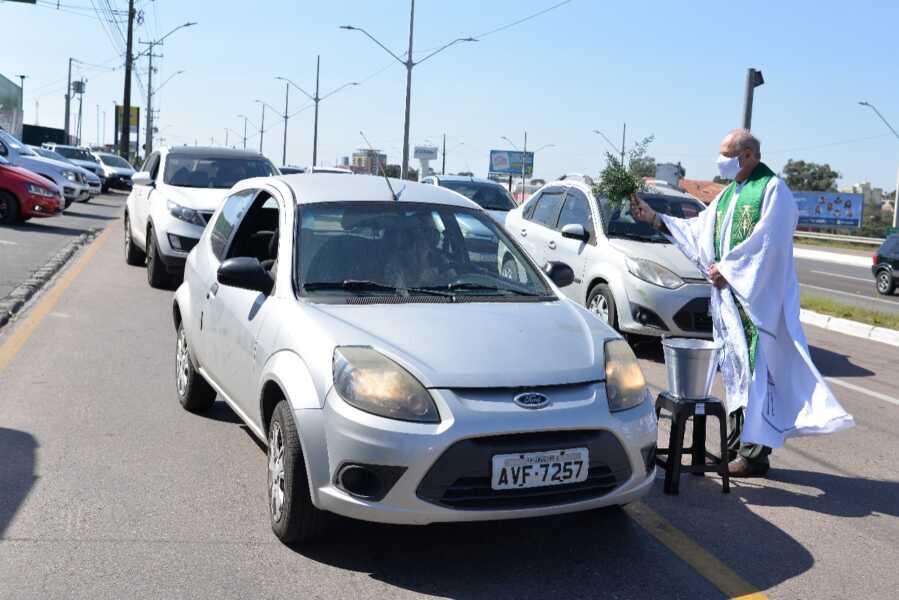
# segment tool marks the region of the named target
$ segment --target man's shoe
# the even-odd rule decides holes
[[[767,474],[770,465],[766,462],[751,462],[743,457],[739,457],[728,464],[728,469],[730,477],[740,477],[744,478],[755,477],[761,477]]]

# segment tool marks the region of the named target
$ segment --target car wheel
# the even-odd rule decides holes
[[[214,403],[216,396],[216,392],[204,378],[194,369],[185,330],[183,323],[178,326],[175,362],[175,382],[178,399],[183,408],[194,413],[200,413],[209,409]]]
[[[126,264],[134,266],[144,266],[146,258],[145,253],[138,248],[135,244],[132,237],[130,219],[126,212],[124,219],[124,248]]]
[[[878,292],[883,295],[892,295],[896,288],[896,283],[893,278],[891,273],[885,269],[879,271],[876,277],[876,288]]]
[[[615,329],[617,330],[617,311],[615,301],[610,288],[605,284],[598,284],[591,289],[588,296],[587,303],[587,307],[592,313]]]
[[[160,257],[158,247],[156,243],[155,234],[152,227],[149,227],[147,231],[146,248],[146,263],[148,283],[151,287],[159,289],[167,289],[171,284],[171,280]]]
[[[0,224],[13,224],[19,220],[19,206],[18,201],[13,195],[6,192],[0,192]]]
[[[268,440],[268,492],[270,517],[273,533],[285,544],[305,544],[316,540],[323,532],[326,514],[313,505],[302,451],[290,405],[285,399],[276,406],[270,421]]]
[[[519,281],[519,277],[517,265],[511,256],[506,256],[503,261],[502,265],[501,274],[502,277],[511,281]]]

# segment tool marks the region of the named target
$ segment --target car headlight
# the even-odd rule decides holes
[[[206,225],[198,212],[192,209],[184,207],[170,200],[166,202],[168,210],[172,216],[180,220],[203,227]]]
[[[399,420],[432,423],[441,421],[435,404],[428,391],[409,373],[398,364],[369,347],[342,347],[335,350],[333,361],[333,376],[335,389],[342,399],[358,409],[381,416]]]
[[[55,192],[46,188],[33,184],[29,183],[27,186],[27,191],[31,194],[48,198],[55,198],[58,194]]]
[[[684,283],[683,279],[668,269],[650,260],[636,258],[626,257],[626,265],[629,272],[634,276],[642,280],[655,285],[669,289],[675,289],[681,287]]]
[[[62,176],[69,180],[73,182],[77,182],[77,176],[75,172],[70,170],[66,170],[62,172]]]
[[[620,411],[640,406],[648,396],[645,379],[634,354],[627,342],[621,339],[615,339],[605,342],[605,373],[606,377],[605,386],[610,412]]]

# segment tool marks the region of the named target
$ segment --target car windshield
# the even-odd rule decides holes
[[[57,146],[55,151],[59,154],[70,160],[78,160],[92,162],[97,162],[95,158],[87,151],[79,148],[63,147]]]
[[[133,170],[133,168],[127,161],[120,157],[115,155],[107,154],[100,154],[99,156],[101,161],[104,165],[108,166],[131,169]]]
[[[514,209],[515,205],[511,197],[504,187],[494,184],[470,181],[440,181],[440,185],[463,195],[473,201],[486,210],[508,211]]]
[[[265,177],[277,174],[272,164],[264,158],[234,158],[226,157],[206,158],[187,155],[168,155],[164,175],[164,182],[169,185],[181,187],[228,189],[241,180],[256,177]]]
[[[297,254],[297,279],[302,293],[316,298],[364,295],[417,296],[441,297],[449,301],[461,301],[475,295],[479,301],[547,300],[555,297],[534,266],[487,215],[469,208],[409,202],[340,202],[302,205],[299,223]]]
[[[33,150],[38,154],[43,157],[64,162],[69,162],[66,158],[59,154],[51,150],[44,148],[34,148]]]
[[[669,243],[668,239],[650,225],[642,222],[636,221],[630,212],[630,204],[627,200],[615,205],[605,198],[600,198],[600,204],[605,232],[608,237],[621,237],[661,243]],[[646,194],[638,194],[640,198],[647,202],[656,212],[680,218],[691,218],[696,216],[706,208],[698,201],[690,198],[673,196]]]

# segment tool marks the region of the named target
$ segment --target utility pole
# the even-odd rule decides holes
[[[290,83],[285,81],[285,90],[284,121],[283,141],[282,156],[282,165],[287,166],[286,155],[287,138],[288,126],[288,121],[289,117],[288,113],[289,91]]]
[[[893,218],[892,227],[895,228],[899,227],[899,172],[897,172],[897,181],[894,200],[893,213]],[[866,101],[860,101],[859,104],[871,108],[875,113],[888,128],[899,141],[899,133],[886,119],[874,105]]]
[[[228,147],[229,138],[228,134],[228,130],[229,129],[225,128],[225,147]]]
[[[153,97],[153,75],[154,71],[153,62],[153,58],[162,58],[162,55],[155,55],[153,51],[154,47],[158,42],[138,42],[148,46],[147,52],[149,65],[147,91],[146,126],[144,156],[148,156],[153,148],[153,130],[154,124],[152,103]]]
[[[120,155],[127,160],[130,158],[130,130],[131,98],[131,76],[133,59],[132,55],[133,45],[133,27],[135,15],[134,0],[129,0],[127,32],[126,41],[125,69],[124,93],[122,110],[120,143],[119,150]]]
[[[78,112],[77,131],[77,142],[79,146],[82,145],[82,114],[83,102],[84,80],[82,79],[80,83],[79,104]]]
[[[754,93],[754,88],[764,84],[764,80],[761,71],[750,67],[747,71],[746,86],[744,102],[743,119],[743,128],[747,130],[751,130],[751,124]]]
[[[64,126],[67,144],[69,141],[68,137],[70,129],[70,112],[71,90],[72,84],[71,80],[72,68],[72,63],[74,59],[70,57],[68,61],[68,70],[67,85],[65,97],[65,111]]]
[[[625,167],[624,160],[625,162],[625,156],[626,134],[626,123],[624,123],[623,126],[622,138],[621,153],[621,167]]]
[[[264,127],[265,113],[265,105],[266,104],[262,103],[262,110],[261,125],[259,130],[260,136],[260,142],[259,153],[262,154],[263,152]]]
[[[23,115],[23,126],[24,124],[24,81],[27,77],[27,75],[20,75],[22,74],[16,76],[20,79],[20,107],[22,111]]]
[[[248,118],[244,117],[244,121],[243,142],[243,149],[246,149],[247,135],[247,119]]]
[[[96,145],[100,147],[100,106],[98,103],[96,106],[96,141],[97,139]]]
[[[442,153],[442,162],[441,175],[445,175],[446,159],[446,135],[444,132],[443,136]]]
[[[105,129],[106,115],[105,111],[101,111],[102,117],[102,135],[101,140],[99,145],[101,146],[101,147],[105,145],[106,137]]]
[[[522,188],[521,193],[522,201],[526,196],[526,167],[527,145],[527,133],[525,130],[524,135],[524,139],[522,159]]]
[[[317,166],[317,147],[318,127],[319,105],[320,98],[319,95],[319,86],[320,64],[320,55],[317,55],[316,77],[315,98],[314,130],[313,147],[313,167]]]

